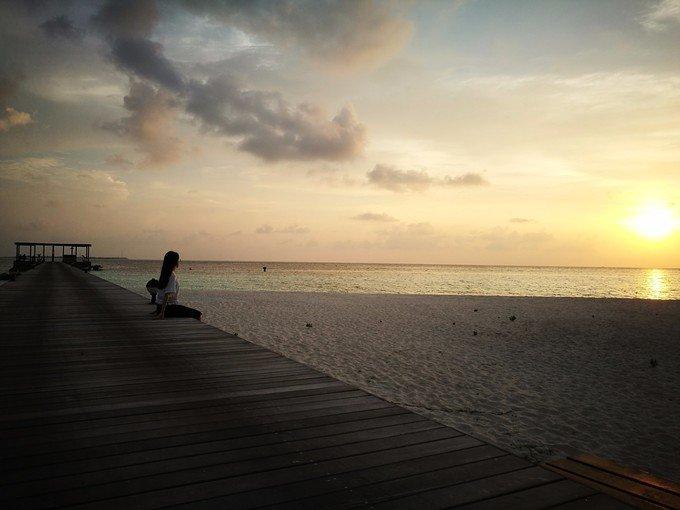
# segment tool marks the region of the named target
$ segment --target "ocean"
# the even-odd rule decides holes
[[[680,269],[593,268],[430,265],[323,263],[182,261],[178,273],[182,289],[200,291],[284,291],[380,294],[519,296],[622,298],[663,299],[680,299]],[[116,259],[97,259],[104,269],[94,274],[132,290],[143,293],[146,281],[151,278],[157,278],[160,270],[160,261]]]

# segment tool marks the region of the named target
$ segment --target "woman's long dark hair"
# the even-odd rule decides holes
[[[175,268],[178,264],[179,260],[179,253],[172,251],[168,251],[164,257],[160,275],[159,280],[159,288],[164,290],[167,286],[169,281],[170,276]]]

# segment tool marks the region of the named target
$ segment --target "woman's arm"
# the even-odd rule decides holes
[[[168,304],[176,299],[176,295],[174,293],[170,292],[166,292],[164,296],[164,298],[160,311],[156,316],[155,319],[164,319],[164,315]]]

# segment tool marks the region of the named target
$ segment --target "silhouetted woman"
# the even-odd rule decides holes
[[[174,272],[179,264],[179,254],[171,250],[165,254],[161,270],[156,298],[157,310],[157,314],[160,314],[163,306],[167,298],[167,304],[165,308],[164,317],[190,317],[199,320],[201,320],[201,311],[178,304],[179,288],[179,283]]]

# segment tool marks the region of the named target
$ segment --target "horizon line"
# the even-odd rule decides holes
[[[462,263],[436,263],[414,262],[362,262],[328,261],[280,260],[266,260],[262,259],[248,260],[214,259],[181,259],[182,262],[212,262],[235,263],[292,264],[336,264],[359,265],[384,265],[407,266],[438,266],[461,267],[481,267],[536,268],[593,269],[615,269],[680,270],[680,267],[660,267],[638,266],[610,266],[602,265],[598,266],[584,265],[555,265],[547,264],[543,265],[531,264],[484,264]],[[136,258],[116,256],[91,256],[90,259],[100,259],[146,261],[161,262],[163,258]],[[4,258],[14,259],[14,255],[1,257]]]

